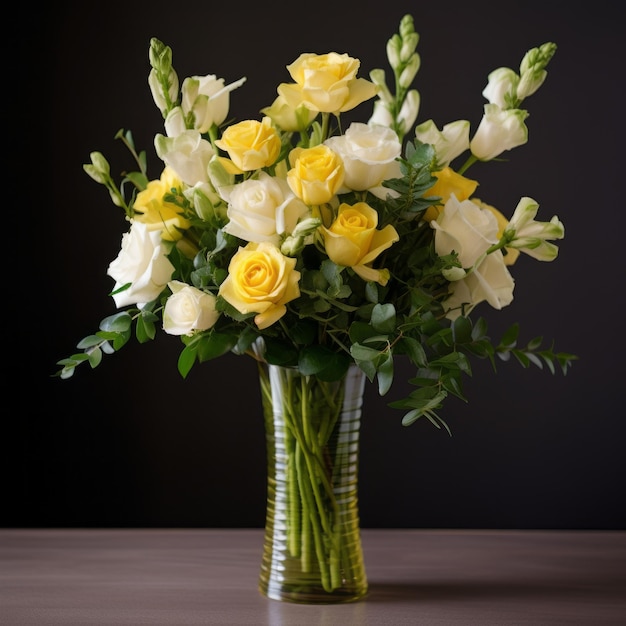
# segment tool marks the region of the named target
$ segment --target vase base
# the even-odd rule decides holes
[[[322,589],[300,588],[287,589],[279,585],[266,587],[262,583],[259,587],[261,594],[271,600],[294,603],[305,604],[335,604],[355,602],[362,600],[367,596],[367,588],[360,590],[351,590],[341,589],[329,592]]]

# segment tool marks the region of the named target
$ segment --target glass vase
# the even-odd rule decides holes
[[[353,365],[339,382],[324,382],[313,376],[302,375],[297,369],[259,363],[259,372],[267,444],[267,504],[264,543],[259,586],[262,593],[270,599],[302,603],[336,603],[356,601],[367,594],[367,584],[361,544],[358,503],[359,432],[365,380],[365,374]]]

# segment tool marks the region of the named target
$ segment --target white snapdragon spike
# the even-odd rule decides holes
[[[394,98],[386,84],[385,71],[379,68],[371,71],[369,75],[371,80],[378,88],[378,99],[387,105],[393,103]]]
[[[388,102],[385,97],[380,97],[374,104],[372,116],[368,119],[368,124],[374,125],[385,126],[390,128],[394,127],[394,121],[401,135],[405,135],[414,123],[419,113],[420,99],[420,95],[418,91],[414,89],[407,92],[400,110],[395,121],[390,109],[394,101]]]
[[[152,96],[155,103],[165,118],[171,107],[171,104],[177,100],[178,96],[179,83],[177,73],[172,69],[170,70],[166,85],[167,85],[167,93],[165,90],[164,85],[160,80],[157,72],[153,69],[149,74],[148,81]]]
[[[483,161],[488,161],[496,157],[505,151],[526,143],[528,139],[528,130],[524,122],[528,115],[527,111],[519,109],[503,110],[495,104],[485,104],[484,113],[478,128],[470,143],[470,150],[475,157]]]
[[[176,106],[168,112],[165,118],[164,127],[168,137],[175,137],[187,130],[184,113],[181,106]]]
[[[520,102],[527,97],[535,93],[545,80],[547,76],[545,68],[548,63],[555,54],[557,47],[553,42],[547,42],[539,47],[529,50],[524,57],[520,65],[520,81],[517,90],[517,96]]]
[[[399,33],[394,35],[388,40],[386,48],[387,56],[390,66],[396,71],[400,70],[404,65],[408,63],[415,52],[419,39],[419,35],[414,31],[413,19],[410,15],[405,15],[400,22]]]
[[[420,59],[417,53],[413,53],[402,70],[397,83],[403,88],[408,89],[413,81],[420,67]]]
[[[464,152],[469,149],[470,143],[469,136],[470,126],[470,122],[466,120],[459,120],[445,125],[440,132],[433,120],[429,120],[415,127],[415,138],[422,142],[433,145],[436,153],[437,163],[437,170],[443,169],[449,165],[451,161]]]
[[[420,36],[414,31],[413,18],[409,15],[405,15],[401,21],[399,33],[395,34],[389,39],[386,47],[388,61],[394,72],[395,84],[395,95],[392,94],[385,81],[385,74],[383,70],[377,69],[370,71],[370,77],[372,81],[378,88],[378,98],[374,104],[373,113],[367,123],[387,126],[395,131],[401,140],[415,122],[418,113],[420,101],[419,93],[414,89],[409,89],[420,67],[421,61],[416,49]]]
[[[375,101],[373,107],[373,115],[368,119],[368,124],[375,124],[388,127],[392,126],[394,120],[392,115],[384,101],[380,99]]]
[[[186,78],[183,82],[181,93],[182,95],[181,104],[188,124],[201,133],[205,133],[214,125],[218,126],[223,123],[228,114],[230,102],[229,96],[230,92],[239,87],[246,81],[245,77],[228,85],[224,85],[224,79],[218,78],[214,75],[196,76]]]
[[[398,125],[401,134],[404,136],[413,125],[418,115],[420,103],[420,96],[417,90],[414,89],[407,92],[396,121]]]
[[[517,98],[517,89],[520,79],[517,73],[510,68],[502,67],[491,72],[488,76],[488,83],[482,93],[489,103],[496,104],[502,109],[515,108],[512,104]]]
[[[489,74],[488,83],[483,92],[483,96],[491,103],[496,104],[503,109],[515,109],[519,108],[524,99],[535,93],[543,83],[547,76],[546,66],[556,51],[556,44],[549,42],[537,48],[533,48],[526,53],[520,65],[520,73],[518,74],[512,69],[505,67],[498,68]]]
[[[158,156],[168,165],[172,168],[183,182],[190,186],[209,181],[208,170],[208,164],[215,155],[215,151],[210,142],[202,138],[199,132],[194,130],[187,130],[175,137],[166,137],[160,134],[155,135],[154,145]]]
[[[508,242],[506,246],[510,248],[515,248],[540,261],[552,261],[558,256],[558,247],[546,240],[564,239],[564,225],[555,214],[549,222],[539,222],[534,220],[540,206],[532,198],[523,197],[518,204],[514,213],[503,235]]]
[[[171,108],[176,105],[179,93],[179,81],[176,73],[172,66],[172,52],[170,47],[165,45],[156,38],[152,38],[150,43],[149,58],[152,68],[149,74],[148,81],[151,92],[155,103],[165,118]]]

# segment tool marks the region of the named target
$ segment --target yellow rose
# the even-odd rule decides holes
[[[509,221],[498,209],[483,202],[476,198],[472,198],[472,202],[481,208],[490,210],[496,218],[498,226],[497,238],[500,239],[508,225]],[[506,254],[504,256],[504,264],[508,266],[513,265],[519,256],[520,254],[520,249],[505,247]]]
[[[251,242],[237,252],[231,259],[228,270],[230,274],[221,285],[218,294],[221,296],[242,314],[257,312],[254,321],[259,329],[264,329],[270,326],[286,313],[286,304],[300,296],[299,285],[300,273],[295,269],[296,259],[284,256],[275,245],[267,242],[257,243]]]
[[[273,165],[279,156],[281,148],[281,140],[276,130],[272,125],[271,118],[266,116],[261,122],[254,120],[246,120],[228,127],[224,132],[221,139],[215,141],[215,145],[227,152],[236,167],[242,172],[256,170]]]
[[[347,55],[332,52],[327,54],[319,55],[311,53],[303,53],[287,68],[295,83],[283,83],[279,85],[278,92],[285,100],[288,105],[295,109],[302,105],[314,111],[336,114],[350,110],[366,100],[376,96],[378,87],[366,79],[355,77],[360,66],[360,61]]]
[[[137,194],[134,204],[135,215],[133,220],[146,224],[149,231],[160,230],[162,239],[168,241],[178,241],[183,235],[183,231],[191,226],[190,221],[184,217],[182,208],[175,204],[164,200],[164,195],[172,193],[171,189],[180,190],[182,186],[182,182],[176,175],[173,169],[168,166],[162,172],[160,179],[149,182],[146,188]]]
[[[388,225],[381,230],[376,229],[378,222],[378,213],[366,203],[360,202],[353,205],[344,203],[339,206],[337,218],[329,228],[322,227],[322,231],[326,252],[331,260],[339,265],[352,267],[357,274],[367,281],[374,281],[384,286],[389,281],[389,271],[375,269],[369,266],[380,254],[399,239],[398,233],[393,226]]]
[[[470,198],[478,186],[478,182],[467,178],[459,174],[449,167],[447,167],[437,172],[433,172],[433,176],[437,178],[435,185],[428,190],[424,197],[440,196],[442,199],[440,205],[435,205],[428,208],[424,215],[423,219],[430,222],[438,217],[442,210],[445,204],[453,192],[459,202]]]
[[[345,174],[343,161],[338,154],[325,145],[321,144],[312,148],[296,148],[290,152],[289,158],[292,169],[287,172],[287,180],[290,187],[295,194],[307,204],[312,205],[320,205],[330,201],[337,192],[343,183]]]

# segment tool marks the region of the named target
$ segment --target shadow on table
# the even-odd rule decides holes
[[[580,597],[582,591],[580,585],[551,581],[483,581],[443,581],[439,583],[377,583],[373,580],[369,585],[369,593],[366,599],[368,603],[384,602],[413,601],[417,599],[425,601],[447,602],[462,601],[469,599],[500,599],[561,597],[572,596]],[[588,588],[583,591],[585,596],[605,594],[611,591],[604,585],[600,585],[596,588]]]

